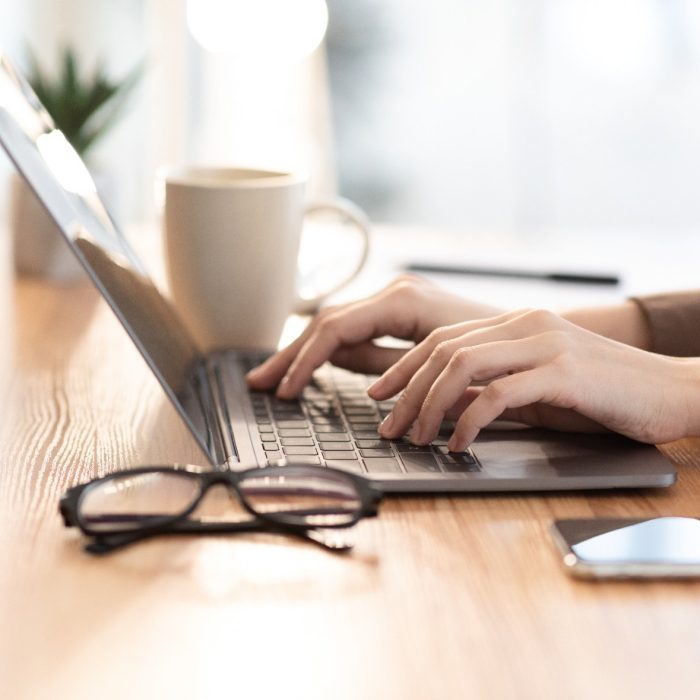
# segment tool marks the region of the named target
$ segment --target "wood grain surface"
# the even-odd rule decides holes
[[[700,515],[700,440],[685,440],[662,448],[679,466],[679,484],[669,489],[616,493],[516,495],[391,499],[382,508],[381,517],[358,527],[355,550],[348,556],[331,555],[311,545],[272,535],[151,540],[103,559],[84,554],[79,535],[64,528],[57,513],[58,498],[68,486],[109,471],[142,464],[204,461],[200,453],[110,312],[85,283],[62,288],[25,280],[3,299],[0,446],[0,693],[3,698],[571,698],[696,698],[700,692],[700,583],[584,583],[565,576],[547,531],[555,517]]]

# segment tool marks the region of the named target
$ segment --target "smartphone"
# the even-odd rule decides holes
[[[636,578],[687,578],[700,577],[700,519],[689,517],[658,517],[650,519],[571,519],[555,521],[552,527],[553,537],[563,556],[563,563],[567,571],[576,577],[603,579]]]

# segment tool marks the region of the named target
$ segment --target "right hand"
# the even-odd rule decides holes
[[[363,300],[322,310],[309,324],[301,336],[288,346],[248,373],[247,380],[250,387],[256,390],[269,390],[277,386],[277,396],[284,399],[295,398],[310,380],[314,370],[328,360],[340,367],[364,373],[375,374],[383,373],[406,353],[404,349],[380,347],[374,344],[373,340],[387,335],[417,343],[438,327],[450,325],[463,321],[490,317],[500,313],[500,309],[468,301],[444,291],[422,278],[403,275],[379,292]]]
[[[397,439],[412,426],[409,440],[422,446],[434,440],[445,417],[457,421],[447,448],[457,452],[465,450],[481,430],[499,418],[547,428],[581,431],[611,430],[642,442],[657,444],[699,434],[700,361],[696,358],[675,358],[652,353],[610,339],[583,328],[548,310],[521,310],[486,319],[460,323],[437,330],[407,353],[367,390],[370,397],[380,402],[400,394],[399,400],[378,430],[382,438]]]

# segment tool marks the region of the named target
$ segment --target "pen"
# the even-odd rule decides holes
[[[557,282],[608,285],[616,285],[620,283],[620,279],[618,275],[595,274],[572,272],[548,272],[498,268],[461,266],[423,263],[411,263],[406,266],[407,271],[416,272],[487,276],[532,279]]]

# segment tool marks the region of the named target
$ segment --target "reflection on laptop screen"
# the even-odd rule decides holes
[[[93,181],[85,165],[42,106],[27,83],[8,60],[0,54],[0,141],[19,171],[44,205],[91,277],[118,317],[204,449],[211,456],[203,430],[204,421],[198,405],[186,398],[200,355],[194,342],[168,302],[160,293],[125,239],[117,229],[99,198]]]

